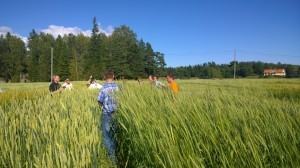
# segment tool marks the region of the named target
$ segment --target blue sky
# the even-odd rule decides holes
[[[113,0],[109,1],[93,0],[78,1],[60,0],[45,1],[43,0],[28,0],[24,1],[18,0],[6,0],[1,2],[0,19],[0,32],[10,31],[21,37],[26,37],[32,29],[48,32],[53,34],[68,31],[74,32],[83,31],[88,34],[92,26],[92,18],[96,16],[104,32],[110,34],[113,27],[117,27],[124,24],[130,27],[137,33],[138,37],[150,42],[155,50],[165,53],[165,58],[168,66],[190,65],[199,64],[210,61],[214,61],[217,63],[229,63],[233,58],[233,50],[237,48],[237,61],[258,61],[300,64],[300,0],[254,0],[250,1],[234,0],[206,0],[202,1],[198,0],[189,0],[181,1],[167,0],[163,1],[155,0],[148,1],[140,0]]]

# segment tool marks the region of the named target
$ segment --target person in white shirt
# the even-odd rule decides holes
[[[101,89],[103,86],[102,85],[97,83],[96,80],[92,80],[92,81],[88,88],[91,89]]]
[[[95,80],[90,84],[89,89],[101,89],[103,86],[96,82],[96,80]]]
[[[72,82],[71,84],[69,79],[66,79],[64,84],[62,86],[63,89],[68,90],[73,90],[74,88],[72,84]]]

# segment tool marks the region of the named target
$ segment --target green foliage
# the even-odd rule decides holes
[[[102,144],[102,139],[99,120],[101,113],[100,109],[95,101],[95,95],[99,92],[87,90],[86,88],[77,89],[73,92],[65,92],[59,95],[55,95],[51,96],[48,91],[42,90],[34,90],[29,88],[25,91],[9,91],[2,93],[4,97],[10,96],[10,100],[3,101],[1,94],[0,103],[0,167],[109,167],[110,165],[104,148]]]
[[[54,54],[56,58],[57,59],[54,59],[53,73],[58,75],[63,79],[67,78],[70,74],[69,69],[69,65],[70,61],[67,46],[66,41],[59,35],[57,39],[56,40],[56,44],[54,50]]]
[[[94,77],[99,78],[101,78],[102,73],[106,67],[105,66],[103,55],[102,53],[103,49],[103,43],[106,38],[106,36],[104,33],[100,32],[99,31],[99,26],[97,22],[96,17],[94,17],[93,22],[93,26],[91,38],[90,40],[89,53],[90,54],[86,55],[85,62],[86,73],[87,73],[85,76],[86,78],[91,75],[94,75]]]
[[[298,167],[300,163],[300,131],[299,80],[294,81],[288,80],[239,80],[235,82],[231,80],[216,81],[208,80],[196,81],[179,81],[180,93],[175,99],[166,93],[152,89],[149,85],[138,86],[130,84],[125,87],[119,99],[121,106],[118,116],[119,128],[118,138],[120,146],[120,157],[122,161],[120,167],[246,167]],[[299,93],[294,93],[297,89]]]
[[[18,82],[20,78],[20,74],[24,72],[25,66],[25,55],[26,53],[24,43],[21,39],[11,35],[10,33],[7,33],[5,37],[4,38],[1,34],[0,39],[0,77],[4,77],[7,81]]]
[[[91,75],[98,79],[102,79],[104,70],[109,69],[114,69],[117,78],[125,78],[129,79],[144,78],[149,74],[154,74],[165,75],[165,66],[164,55],[159,52],[154,52],[149,42],[145,44],[142,40],[138,40],[134,31],[125,25],[116,28],[110,37],[99,30],[99,26],[95,17],[94,17],[91,37],[87,37],[82,34],[76,36],[72,34],[57,37],[56,39],[51,35],[42,32],[38,34],[34,29],[29,35],[28,42],[28,50],[26,60],[25,57],[26,53],[25,46],[21,39],[9,34],[6,37],[0,36],[0,66],[0,77],[4,78],[7,80],[18,81],[21,72],[25,74],[28,72],[29,80],[33,82],[46,81],[50,80],[51,47],[54,47],[54,74],[60,75],[62,79],[69,78],[72,80],[86,80]]]
[[[29,35],[28,42],[28,49],[29,49],[27,61],[29,76],[30,81],[35,82],[39,81],[40,80],[39,69],[41,67],[40,58],[40,54],[41,56],[39,45],[40,47],[40,41],[39,36],[34,29]]]
[[[200,64],[192,66],[188,66],[172,67],[164,68],[166,72],[174,74],[179,78],[183,79],[188,78],[201,78],[205,79],[218,78],[233,78],[234,68],[234,62],[230,62],[229,64],[222,64],[218,65],[214,62],[210,62],[200,65]],[[299,78],[300,76],[299,65],[284,64],[278,63],[277,64],[271,63],[263,63],[259,61],[257,62],[237,62],[236,67],[236,77],[249,77],[253,76],[258,77],[263,77],[263,73],[264,69],[286,69],[286,77],[291,78]]]
[[[123,85],[122,90],[118,96],[120,107],[116,115],[118,126],[117,137],[119,145],[118,150],[118,167],[261,167],[299,167],[300,163],[300,96],[300,79],[245,79],[239,80],[177,80],[180,90],[179,95],[175,97],[166,90],[162,91],[154,89],[146,82],[139,84],[130,81]],[[100,124],[101,111],[95,100],[98,92],[89,90],[85,87],[85,82],[74,82],[76,89],[72,92],[67,91],[51,96],[47,90],[49,83],[21,84],[0,84],[4,90],[0,97],[0,167],[110,167],[106,151],[103,145]]]
[[[114,70],[118,79],[125,78],[129,79],[146,78],[149,74],[154,74],[161,77],[169,74],[173,74],[179,78],[201,78],[205,79],[218,78],[233,78],[233,66],[234,62],[218,65],[214,62],[210,62],[192,66],[167,67],[163,53],[155,51],[149,42],[145,42],[141,39],[137,39],[137,35],[130,27],[123,25],[116,28],[110,37],[101,32],[95,16],[92,23],[92,33],[90,38],[82,34],[76,35],[71,34],[60,36],[55,39],[52,35],[46,34],[42,32],[38,33],[33,29],[29,34],[27,47],[21,39],[8,33],[6,36],[0,35],[0,78],[4,78],[7,81],[18,82],[20,78],[20,74],[27,74],[30,82],[50,81],[51,46],[54,48],[54,74],[60,75],[62,79],[69,78],[72,80],[86,80],[91,75],[98,79],[103,79],[103,70],[110,69]],[[286,77],[291,78],[300,77],[300,65],[264,63],[260,62],[237,62],[236,69],[236,77],[263,77],[263,69],[286,68]]]

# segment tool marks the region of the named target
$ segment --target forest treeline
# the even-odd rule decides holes
[[[105,69],[114,69],[117,78],[124,78],[131,79],[140,77],[145,78],[149,74],[161,74],[166,65],[163,53],[154,51],[150,43],[145,43],[142,39],[138,40],[135,32],[125,25],[115,28],[113,32],[109,37],[100,31],[95,17],[93,23],[92,33],[90,37],[84,36],[83,34],[75,35],[71,34],[55,37],[50,34],[46,34],[43,32],[38,33],[33,29],[29,34],[27,47],[21,39],[8,33],[4,36],[0,36],[0,77],[8,81],[16,82],[20,81],[20,74],[25,74],[30,82],[50,81],[51,77],[51,47],[53,47],[53,73],[59,75],[62,79],[69,78],[72,80],[87,80],[91,74],[97,79],[102,79],[102,74]]]
[[[91,74],[97,79],[102,79],[102,74],[104,70],[109,69],[115,70],[116,78],[134,79],[141,78],[145,78],[150,74],[156,74],[159,76],[165,76],[171,73],[180,78],[233,78],[233,62],[226,64],[217,64],[213,62],[206,63],[193,66],[167,67],[163,53],[154,51],[150,43],[137,38],[136,33],[131,29],[125,25],[115,28],[113,33],[109,37],[100,31],[95,17],[93,21],[92,33],[90,37],[81,34],[75,35],[71,34],[55,37],[49,34],[32,30],[29,34],[27,47],[20,38],[8,33],[4,36],[0,35],[0,77],[6,81],[19,82],[21,77],[26,76],[27,80],[34,82],[39,82],[50,81],[51,77],[51,48],[53,47],[54,54],[53,65],[53,73],[59,75],[62,79],[69,78],[72,80],[86,80]],[[282,68],[286,69],[287,77],[300,77],[300,65],[264,63],[260,62],[236,62],[236,73],[237,77],[262,76],[264,69],[273,68]]]
[[[210,62],[202,64],[191,66],[182,66],[173,68],[173,67],[169,68],[165,68],[166,72],[170,74],[176,74],[177,78],[200,78],[204,79],[219,78],[234,78],[234,63],[233,61],[228,64],[217,64],[214,62]],[[287,78],[295,78],[300,77],[300,65],[283,64],[279,62],[278,64],[270,63],[266,63],[258,61],[254,61],[250,62],[236,62],[236,77],[240,78],[247,77],[253,77],[255,78],[260,77],[264,77],[263,74],[264,69],[285,69]]]

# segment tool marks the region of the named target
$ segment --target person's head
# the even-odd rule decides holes
[[[70,84],[70,80],[68,78],[64,81],[68,84]]]
[[[158,81],[158,76],[157,75],[153,75],[153,80],[154,82]]]
[[[153,75],[149,75],[149,79],[148,77],[150,83],[153,82],[154,82]]]
[[[105,70],[104,77],[106,81],[113,81],[114,79],[114,72],[111,70],[107,70],[106,72]]]
[[[60,80],[58,75],[54,75],[52,80],[53,82],[58,83],[59,81]]]
[[[94,84],[96,83],[96,79],[92,77],[91,80],[92,81],[89,83]]]
[[[170,74],[167,76],[167,79],[168,83],[169,83],[173,82],[175,78],[174,75]]]

